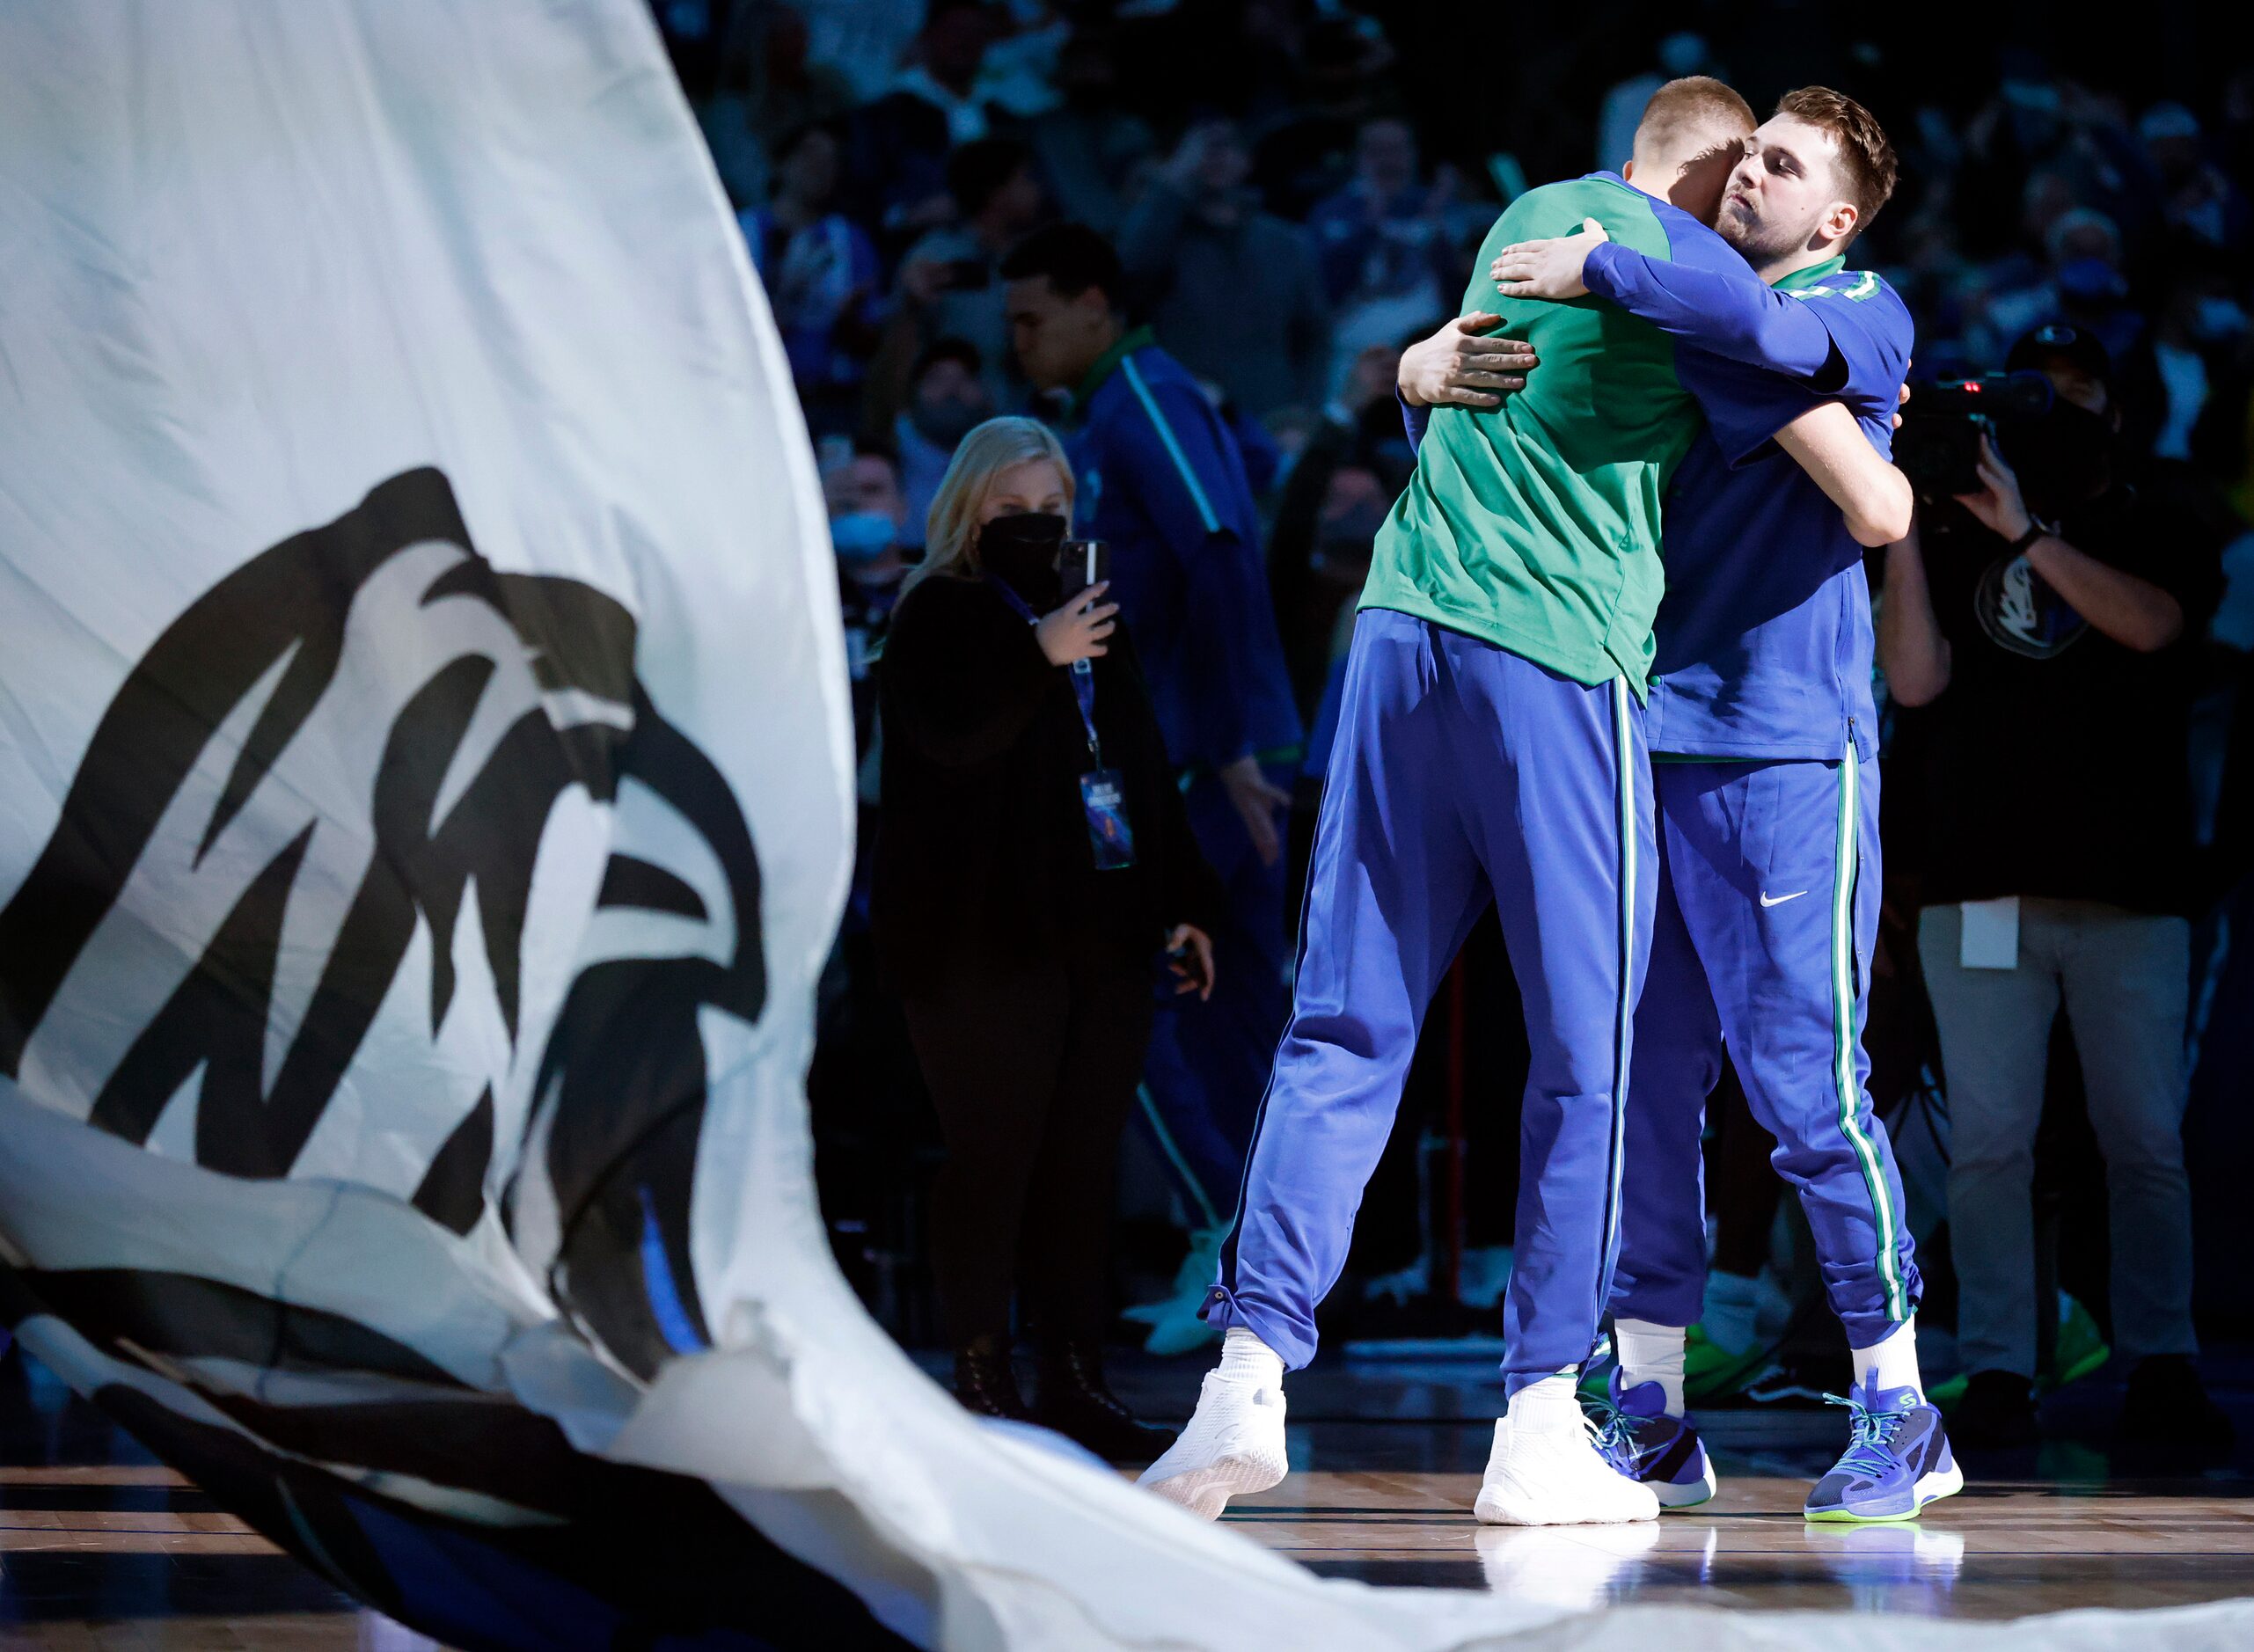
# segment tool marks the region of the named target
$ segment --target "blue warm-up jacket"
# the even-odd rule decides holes
[[[1237,440],[1188,371],[1138,329],[1094,364],[1075,400],[1068,448],[1079,485],[1075,531],[1109,543],[1113,596],[1132,631],[1170,758],[1184,769],[1217,767],[1248,754],[1284,760],[1302,740],[1261,554],[1258,515]]]

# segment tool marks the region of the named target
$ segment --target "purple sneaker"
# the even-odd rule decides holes
[[[1873,1385],[1856,1386],[1848,1396],[1826,1396],[1828,1401],[1850,1408],[1853,1437],[1847,1451],[1809,1495],[1804,1513],[1809,1521],[1847,1522],[1913,1520],[1929,1502],[1961,1490],[1965,1480],[1950,1448],[1940,1412],[1912,1387],[1877,1391]]]
[[[1616,1365],[1610,1373],[1606,1397],[1594,1400],[1599,1450],[1621,1474],[1650,1486],[1664,1510],[1692,1508],[1710,1500],[1716,1491],[1716,1477],[1691,1419],[1665,1414],[1664,1391],[1658,1382],[1647,1382],[1622,1391],[1621,1370]]]

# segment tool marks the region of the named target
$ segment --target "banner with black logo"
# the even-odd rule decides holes
[[[1323,1582],[1028,1431],[976,1425],[863,1315],[831,1261],[814,1202],[803,1096],[813,998],[850,870],[852,740],[831,550],[787,362],[720,188],[640,0],[80,0],[0,9],[0,1317],[30,1351],[308,1568],[458,1648],[1440,1648],[1557,1615],[1560,1606]]]
[[[850,856],[847,722],[830,547],[786,364],[646,15],[633,4],[89,4],[0,14],[0,1197],[5,1317],[31,1350],[308,1565],[456,1645],[612,1645],[710,1633],[717,1644],[892,1644],[900,1634],[778,1518],[766,1536],[706,1481],[590,1454],[666,1363],[712,1349],[736,1296],[734,1136],[764,1107],[795,1117],[811,994]]]

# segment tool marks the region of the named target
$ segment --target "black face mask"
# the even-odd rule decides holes
[[[1059,599],[1061,586],[1056,563],[1067,525],[1064,517],[1044,512],[999,516],[984,525],[977,539],[977,556],[983,570],[1004,580],[1038,610],[1044,611]]]
[[[2061,510],[2090,497],[2110,479],[2110,461],[2117,442],[2111,419],[2060,399],[2043,419],[2015,432],[2006,455],[2017,476],[2030,511],[2053,520]]]

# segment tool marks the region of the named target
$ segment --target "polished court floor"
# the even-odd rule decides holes
[[[1224,1518],[1235,1529],[1322,1574],[1387,1585],[1504,1590],[1562,1606],[1688,1604],[1754,1610],[1878,1611],[2001,1620],[2082,1607],[2148,1608],[2254,1596],[2254,1358],[2243,1352],[2205,1361],[2214,1393],[2237,1425],[2236,1446],[2198,1441],[2181,1450],[2122,1451],[2110,1439],[2120,1391],[2101,1377],[2053,1395],[2045,1410],[2051,1437],[2038,1450],[1967,1457],[1968,1488],[1910,1524],[1859,1528],[1811,1526],[1799,1514],[1808,1488],[1845,1445],[1847,1414],[1836,1408],[1712,1410],[1701,1421],[1723,1484],[1714,1502],[1641,1527],[1525,1530],[1479,1527],[1471,1514],[1498,1403],[1492,1365],[1467,1360],[1330,1363],[1295,1377],[1289,1385],[1294,1473],[1270,1494],[1234,1502]],[[1119,1385],[1155,1414],[1195,1400],[1174,1371],[1131,1367]]]
[[[1231,1527],[1324,1574],[1386,1584],[1500,1590],[1564,1607],[1678,1603],[1753,1610],[1844,1609],[1995,1619],[2082,1606],[2149,1607],[2254,1595],[2254,1450],[2128,1458],[2105,1444],[2116,1391],[2094,1379],[2053,1399],[2046,1415],[2057,1436],[2038,1451],[1969,1464],[1973,1483],[1913,1526],[1811,1529],[1797,1513],[1807,1483],[1840,1448],[1844,1415],[1837,1411],[1713,1412],[1707,1422],[1725,1483],[1713,1503],[1644,1527],[1533,1531],[1479,1528],[1469,1514],[1491,1432],[1492,1367],[1478,1361],[1325,1364],[1292,1380],[1294,1473],[1273,1492],[1230,1509]],[[422,1652],[434,1643],[355,1605],[235,1519],[14,1351],[0,1363],[0,1648],[258,1648]],[[1123,1362],[1118,1385],[1154,1414],[1186,1413],[1203,1362]],[[2243,1440],[2254,1440],[2254,1356],[2208,1362]]]

